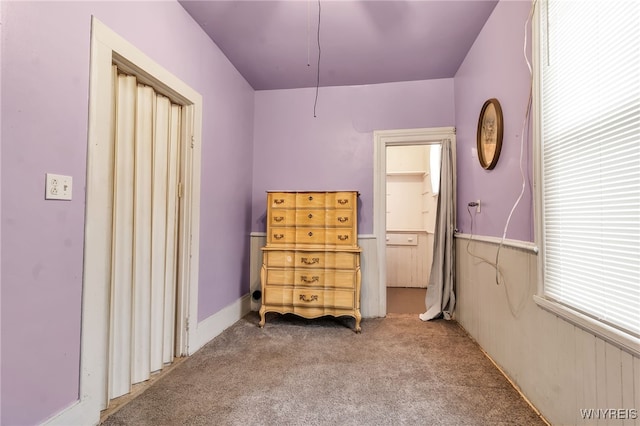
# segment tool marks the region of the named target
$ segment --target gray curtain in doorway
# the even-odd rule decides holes
[[[445,139],[441,144],[440,192],[438,199],[433,252],[434,256],[425,300],[426,304],[426,312],[419,315],[421,320],[426,321],[442,317],[446,319],[451,319],[455,308],[455,288],[454,273],[455,269],[454,246],[455,212],[455,166],[451,140]]]

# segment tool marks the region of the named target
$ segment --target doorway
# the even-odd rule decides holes
[[[398,180],[408,180],[409,176],[415,180],[420,180],[420,185],[428,185],[432,195],[435,188],[435,182],[424,182],[424,171],[410,170],[412,166],[395,173],[392,169],[388,171],[387,160],[387,153],[394,155],[394,151],[387,151],[396,147],[411,147],[439,145],[445,140],[451,140],[453,162],[455,166],[455,128],[451,127],[429,128],[374,131],[374,233],[376,238],[378,265],[378,283],[377,294],[379,298],[379,316],[384,316],[388,313],[387,286],[388,277],[387,272],[387,245],[388,195],[387,187],[388,179],[387,172],[398,177],[390,178]],[[398,246],[417,242],[417,233],[411,232],[423,227],[423,224],[413,225],[416,229],[401,229],[402,225],[392,223],[391,227],[398,227],[398,231],[408,232],[394,232],[390,239],[391,245]],[[426,264],[430,264],[431,256],[424,254],[424,259],[416,259],[416,263],[424,268]],[[436,210],[437,197],[432,197],[433,205],[425,206],[424,210]],[[424,297],[420,298],[415,303],[422,305],[421,310],[425,311]],[[426,245],[432,246],[434,235],[432,233],[431,242]],[[424,220],[420,211],[420,220]],[[429,159],[429,170],[432,163]],[[426,272],[427,280],[430,273]],[[435,152],[429,154],[435,157]],[[423,187],[419,191],[425,192]],[[427,203],[424,199],[420,203]],[[412,237],[414,241],[407,241]],[[455,168],[453,175],[455,180]],[[415,236],[406,234],[416,234]]]
[[[162,318],[170,318],[175,326],[175,332],[170,332],[169,356],[190,355],[197,346],[197,317],[200,177],[202,96],[157,64],[94,17],[92,21],[88,148],[87,157],[87,169],[81,352],[80,400],[68,414],[67,423],[78,424],[97,424],[101,410],[105,409],[112,394],[110,390],[110,358],[114,356],[111,344],[111,310],[112,284],[114,275],[113,256],[126,257],[113,251],[118,243],[114,233],[118,228],[114,221],[116,211],[121,205],[115,196],[125,194],[131,189],[118,189],[116,161],[117,153],[112,116],[115,110],[113,65],[125,75],[135,76],[140,85],[152,87],[154,91],[181,110],[178,120],[179,124],[175,137],[182,141],[168,157],[177,159],[172,165],[178,184],[171,187],[181,195],[173,207],[168,208],[180,221],[170,220],[178,226],[170,232],[175,238],[169,251],[176,252],[175,262],[165,262],[166,245],[158,269],[172,265],[165,274],[174,278],[175,290],[168,290],[175,298],[168,307],[175,310]],[[135,157],[130,150],[127,161]],[[123,326],[130,332],[136,328]],[[122,232],[130,236],[131,232]],[[153,230],[151,234],[159,235]]]
[[[440,173],[440,142],[431,142],[422,144],[386,146],[386,259],[387,313],[418,314],[424,312],[424,304],[433,256],[433,246]]]

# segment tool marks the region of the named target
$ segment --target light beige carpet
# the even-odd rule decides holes
[[[258,314],[251,313],[229,328],[195,354],[187,359],[106,420],[103,425],[542,425],[545,424],[475,344],[455,322],[442,320],[423,322],[414,315],[391,315],[383,319],[363,319],[361,335],[353,332],[354,319],[325,317],[315,320],[306,320],[293,315],[268,314],[265,329],[258,328]]]

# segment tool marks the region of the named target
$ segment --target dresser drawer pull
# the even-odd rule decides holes
[[[301,300],[305,302],[310,302],[317,301],[318,299],[318,295],[310,295],[310,297],[308,297],[305,295],[301,294],[299,297],[299,300]]]
[[[319,280],[319,276],[312,276],[312,278],[310,279],[306,276],[301,276],[301,281],[305,283],[309,283],[318,282]]]
[[[348,221],[348,217],[338,217],[337,220],[342,223],[346,222]]]
[[[347,235],[338,235],[338,239],[341,241],[345,241],[348,240],[349,236]]]
[[[342,205],[344,205],[348,203],[348,199],[338,199],[337,202]]]
[[[311,265],[314,264],[319,263],[319,258],[311,258],[311,260],[305,257],[301,258],[301,260],[303,264]]]
[[[309,196],[308,199],[310,201],[314,200],[313,199],[313,196]]]
[[[273,237],[278,240],[284,238],[284,234],[274,234]]]
[[[309,219],[313,218],[313,214],[309,213],[308,216]]]
[[[313,232],[309,231],[311,232],[308,232],[308,236],[310,237],[313,236]]]
[[[274,217],[274,221],[276,222],[280,222],[284,220],[284,217],[280,216],[278,217]]]
[[[280,205],[278,204],[283,204],[285,200],[283,199],[276,199],[274,200],[274,204]]]

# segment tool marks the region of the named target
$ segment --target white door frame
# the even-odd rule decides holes
[[[378,287],[379,301],[378,312],[372,313],[372,316],[385,317],[387,312],[386,287],[386,147],[391,146],[400,146],[430,144],[442,141],[444,139],[451,139],[454,164],[454,178],[455,176],[455,164],[456,158],[455,151],[455,127],[440,127],[438,128],[423,128],[374,131],[374,207],[373,226],[377,244],[378,274]]]
[[[112,65],[116,64],[120,70],[136,75],[139,82],[150,85],[158,92],[170,98],[173,103],[182,105],[185,114],[180,170],[182,196],[179,201],[180,220],[179,229],[176,329],[176,355],[189,355],[199,348],[196,334],[198,291],[200,184],[202,101],[201,95],[154,62],[147,56],[93,17],[92,22],[88,144],[82,314],[80,394],[78,402],[51,420],[48,424],[97,424],[106,400],[108,353],[109,305],[111,257],[113,189],[113,131],[110,124],[113,105],[112,76]]]

